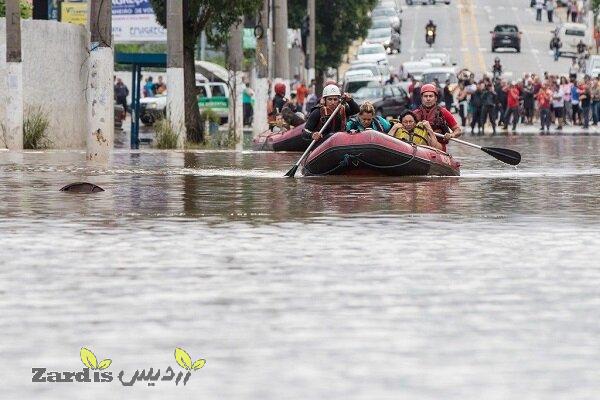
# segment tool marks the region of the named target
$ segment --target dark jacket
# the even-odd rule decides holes
[[[481,100],[481,105],[485,107],[486,106],[494,106],[497,102],[497,97],[495,92],[486,88],[486,89],[483,90]]]
[[[471,106],[475,109],[479,109],[482,107],[483,93],[483,92],[478,89],[471,95],[470,102]]]
[[[320,130],[325,122],[321,118],[321,104],[312,109],[307,119],[303,133],[303,138],[308,141],[312,141],[312,133]],[[320,141],[327,139],[331,134],[342,131],[346,131],[346,122],[339,111],[334,119],[327,127],[322,134],[324,138]],[[359,113],[359,105],[352,99],[350,99],[345,106],[345,114],[348,120],[353,115]]]
[[[127,97],[129,93],[129,91],[127,87],[123,84],[116,84],[114,88],[114,96],[118,99],[122,99]]]

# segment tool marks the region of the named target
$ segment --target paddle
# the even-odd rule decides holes
[[[505,163],[512,165],[518,165],[521,160],[521,154],[513,150],[502,148],[488,147],[484,147],[471,143],[455,138],[451,138],[450,140],[475,148],[479,149],[499,160]],[[434,133],[440,138],[444,138],[444,135],[438,133]]]
[[[297,162],[284,176],[289,177],[294,177],[297,170],[303,159],[305,158],[317,141],[313,140]],[[341,101],[336,108],[332,113],[319,132],[321,134],[322,134],[339,110],[344,106]]]

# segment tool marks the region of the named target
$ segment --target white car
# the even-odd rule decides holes
[[[441,61],[441,66],[446,66],[451,65],[450,58],[449,54],[443,53],[426,53],[422,58],[423,61],[435,60],[436,59]]]
[[[344,79],[343,87],[341,92],[346,92],[352,94],[356,93],[359,89],[366,86],[375,84],[376,85],[382,85],[380,77],[370,77],[362,75],[355,75],[353,76],[349,76]]]
[[[406,79],[410,76],[414,77],[417,80],[422,80],[423,72],[427,69],[432,68],[432,63],[425,61],[408,61],[403,63],[400,69],[400,74],[401,79]]]
[[[449,80],[449,84],[454,84],[458,83],[457,75],[455,69],[451,67],[433,67],[423,71],[423,75],[422,82],[426,84],[427,83],[433,83],[436,78],[441,88],[444,88],[446,84],[446,80]]]
[[[592,42],[590,31],[585,24],[573,23],[563,23],[558,29],[558,35],[562,43],[562,47],[560,50],[560,54],[569,53],[577,54],[577,45],[581,40],[588,46],[590,46]]]
[[[384,7],[380,7],[374,9],[371,13],[371,18],[375,19],[376,18],[385,17],[389,18],[391,25],[396,25],[401,26],[400,18],[397,11],[393,8]]]
[[[386,51],[383,45],[379,44],[363,43],[359,48],[356,56],[357,61],[370,62],[377,62],[381,60],[386,60]]]
[[[365,40],[366,43],[377,43],[381,44],[386,48],[389,46],[391,37],[391,31],[389,27],[388,28],[374,29],[369,29],[367,37]]]
[[[363,70],[370,70],[373,76],[381,78],[382,83],[389,78],[391,71],[388,62],[373,63],[355,62],[351,64],[351,65],[348,71]]]

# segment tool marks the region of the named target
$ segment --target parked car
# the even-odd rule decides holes
[[[374,77],[379,77],[382,83],[389,78],[391,72],[389,66],[388,62],[372,63],[356,62],[352,63],[348,71],[363,70],[367,70],[371,71]]]
[[[424,71],[429,68],[432,68],[432,64],[427,61],[408,61],[403,63],[400,69],[400,73],[399,75],[401,79],[407,79],[411,76],[418,80],[422,80],[422,76]]]
[[[200,112],[210,108],[220,117],[222,123],[226,123],[228,119],[229,97],[229,91],[227,85],[222,82],[199,82],[197,79],[196,86],[198,93],[198,105]],[[157,120],[166,117],[167,94],[165,93],[157,95],[153,97],[145,97],[140,100],[140,118],[144,125],[153,125]]]
[[[377,62],[381,60],[386,60],[386,50],[382,44],[370,43],[363,43],[358,50],[356,59],[359,61],[370,62]]]
[[[374,9],[371,13],[371,18],[388,17],[391,25],[396,25],[401,28],[401,22],[400,17],[396,9],[389,7],[379,7]]]
[[[521,39],[522,31],[521,33],[516,25],[503,24],[501,25],[496,25],[493,31],[489,31],[492,35],[491,42],[491,51],[495,52],[497,48],[514,48],[518,54],[521,49]]]
[[[425,53],[425,54],[422,58],[423,61],[437,60],[436,59],[441,61],[441,65],[438,66],[444,66],[455,65],[455,63],[451,63],[449,54],[443,53]],[[434,66],[436,66],[434,62]]]
[[[368,34],[365,40],[365,43],[373,43],[382,44],[386,50],[389,47],[391,38],[391,29],[389,28],[369,29]]]
[[[427,69],[423,72],[423,77],[422,82],[426,84],[427,83],[433,83],[437,79],[438,82],[441,88],[444,88],[446,84],[446,80],[450,80],[450,84],[457,84],[458,80],[456,72],[454,68],[450,67],[440,67],[436,68],[435,67]],[[452,88],[452,86],[449,87]]]
[[[354,99],[360,104],[366,101],[372,102],[376,111],[376,114],[385,118],[390,117],[396,118],[409,107],[410,102],[408,94],[402,89],[396,85],[381,85],[373,83],[359,89],[354,95]]]
[[[563,23],[558,28],[558,35],[562,43],[562,46],[560,50],[559,55],[566,53],[577,54],[577,45],[581,40],[588,46],[590,46],[592,41],[591,35],[585,24],[573,23]]]
[[[356,75],[354,76],[350,76],[344,79],[342,90],[343,91],[354,95],[360,88],[370,85],[383,85],[380,77],[361,75]]]
[[[440,1],[432,0],[419,0],[418,2],[424,5],[425,5],[429,4],[434,5],[438,3],[442,3],[442,2],[447,5],[451,4],[451,0],[444,0]],[[406,0],[407,5],[412,5],[417,1],[412,0]]]
[[[391,24],[389,18],[385,17],[379,17],[377,18],[373,18],[371,21],[371,29],[380,29],[387,28],[388,30],[391,28]]]

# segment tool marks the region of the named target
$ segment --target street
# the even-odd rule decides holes
[[[427,52],[441,52],[448,53],[458,69],[465,67],[474,72],[479,79],[484,71],[490,71],[495,57],[499,57],[504,68],[507,79],[517,79],[527,72],[540,74],[546,71],[555,74],[567,74],[571,59],[563,56],[555,63],[549,49],[549,42],[551,38],[551,32],[565,17],[563,8],[555,10],[554,23],[548,23],[545,11],[542,22],[535,21],[535,10],[529,6],[529,0],[456,0],[449,5],[441,4],[424,6],[403,4],[402,53],[388,56],[390,65],[397,69],[403,61],[418,60]],[[520,54],[511,49],[500,49],[495,53],[491,52],[491,32],[495,24],[516,24],[522,33],[522,48]],[[437,26],[437,37],[432,49],[426,46],[424,38],[424,28],[430,18]]]

